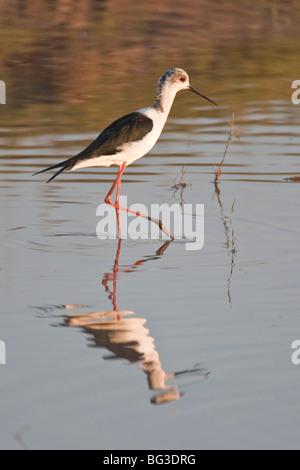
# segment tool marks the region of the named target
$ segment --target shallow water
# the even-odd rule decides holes
[[[146,205],[166,203],[205,204],[205,237],[203,250],[188,251],[182,239],[165,244],[165,240],[97,239],[96,229],[99,218],[96,213],[117,174],[115,168],[85,170],[62,175],[47,186],[47,174],[31,177],[34,172],[77,153],[113,118],[151,103],[157,73],[142,69],[136,74],[141,91],[132,95],[132,77],[124,72],[120,81],[116,72],[114,82],[105,84],[106,104],[96,81],[86,85],[87,105],[84,96],[79,104],[68,96],[63,104],[59,97],[48,103],[24,103],[19,95],[13,94],[11,103],[1,107],[0,137],[1,295],[0,338],[6,345],[6,365],[1,365],[0,445],[1,449],[160,449],[299,448],[298,421],[300,406],[298,397],[299,367],[292,363],[292,342],[300,338],[299,295],[299,184],[287,180],[300,174],[299,108],[291,103],[291,81],[298,78],[284,68],[278,57],[285,56],[272,44],[267,51],[276,62],[277,75],[268,81],[263,71],[259,74],[260,56],[249,61],[256,73],[245,73],[241,84],[241,70],[226,72],[221,51],[219,58],[224,77],[205,76],[202,90],[196,65],[196,51],[191,49],[182,66],[191,71],[191,83],[218,101],[221,108],[210,107],[190,93],[178,94],[164,133],[149,155],[128,168],[124,175],[121,192],[128,197],[128,204],[139,203]],[[234,112],[233,138],[228,148],[218,187],[214,185],[215,168],[222,159],[228,138]],[[189,36],[190,20],[192,33],[193,19],[188,14],[179,29]],[[210,54],[203,56],[203,68],[208,75]],[[243,32],[228,37],[236,47]],[[173,188],[180,183],[183,165],[185,188]],[[31,96],[29,81],[25,81],[25,96]],[[16,93],[17,78],[12,74],[11,83]],[[248,46],[253,52],[257,40],[255,36]],[[99,92],[96,105],[88,96]],[[61,73],[62,63],[57,60],[56,69]],[[145,38],[143,27],[136,37]],[[231,50],[232,61],[239,59]],[[60,74],[54,81],[60,87]],[[16,115],[18,102],[23,104]],[[102,71],[107,78],[108,66]]]

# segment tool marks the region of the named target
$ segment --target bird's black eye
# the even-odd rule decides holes
[[[186,77],[185,76],[181,76],[183,77],[180,77],[180,80],[183,84],[186,80]]]

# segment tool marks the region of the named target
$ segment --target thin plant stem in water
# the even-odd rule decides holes
[[[226,146],[221,162],[219,165],[218,169],[216,169],[215,174],[215,184],[217,184],[221,175],[222,171],[222,167],[224,163],[227,152],[230,145],[232,141],[234,134],[235,125],[234,122],[234,113],[232,113],[232,118],[230,124],[230,130]]]

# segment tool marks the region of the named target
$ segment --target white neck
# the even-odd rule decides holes
[[[165,114],[167,119],[167,117],[170,111],[175,97],[177,92],[178,91],[173,88],[165,86],[160,89],[157,90],[157,98],[155,102],[153,103],[152,107],[158,112]]]

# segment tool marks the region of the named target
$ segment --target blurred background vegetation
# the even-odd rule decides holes
[[[242,108],[245,102],[260,100],[290,100],[292,80],[299,79],[300,0],[244,0],[240,1],[228,0],[154,0],[150,1],[112,0],[0,0],[0,78],[7,83],[7,106],[0,106],[0,120],[12,125],[20,125],[28,120],[81,129],[99,129],[121,114],[150,104],[154,98],[157,79],[169,67],[178,66],[188,70],[193,86],[222,104]],[[176,115],[185,114],[185,106],[173,110]]]

